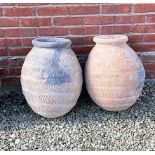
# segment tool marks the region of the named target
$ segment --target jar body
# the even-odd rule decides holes
[[[97,43],[90,53],[86,64],[85,74],[86,82],[87,89],[90,95],[94,102],[102,108],[109,111],[119,111],[128,109],[129,107],[133,105],[140,95],[144,85],[145,77],[145,71],[143,65],[141,61],[137,55],[126,43],[114,44],[99,44]]]
[[[33,110],[35,112],[45,117],[50,118],[54,118],[59,117],[69,112],[75,105],[81,92],[82,84],[82,73],[80,65],[74,53],[70,47],[64,48],[47,48],[33,47],[26,57],[25,61],[22,68],[21,77],[21,81],[23,93],[28,103]]]

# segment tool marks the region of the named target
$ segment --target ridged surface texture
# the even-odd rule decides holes
[[[145,77],[145,71],[143,66],[139,58],[135,52],[126,44],[125,43],[122,43],[118,44],[96,44],[95,46],[90,53],[86,64],[85,75],[87,89],[90,95],[94,102],[102,108],[109,111],[119,111],[128,109],[129,107],[133,105],[140,95],[144,85]]]
[[[45,48],[33,47],[32,49],[26,57],[25,61],[22,68],[21,81],[23,93],[28,103],[33,110],[35,112],[38,114],[48,118],[54,118],[59,117],[69,112],[73,108],[76,103],[81,92],[82,84],[82,71],[79,63],[74,53],[70,47],[62,48]]]

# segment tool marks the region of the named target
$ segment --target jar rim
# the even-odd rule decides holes
[[[37,47],[46,48],[60,48],[69,47],[71,44],[71,40],[69,39],[56,37],[46,36],[44,37],[39,37],[32,40],[32,42],[33,46]]]
[[[115,44],[126,43],[128,41],[128,37],[125,35],[119,34],[115,34],[117,35],[99,35],[94,37],[93,40],[95,42],[99,44],[110,44],[117,43]]]

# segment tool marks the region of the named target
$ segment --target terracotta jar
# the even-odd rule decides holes
[[[97,36],[92,39],[97,43],[90,53],[86,65],[85,76],[87,89],[90,95],[94,102],[102,108],[109,111],[118,111],[125,110],[132,106],[138,98],[143,88],[145,79],[145,72],[142,63],[137,55],[126,43],[128,39],[126,35],[100,35],[102,36]]]
[[[75,105],[81,92],[82,84],[82,71],[80,65],[76,56],[74,52],[70,49],[71,41],[68,39],[61,38],[45,37],[41,37],[33,40],[32,43],[34,46],[27,56],[23,65],[21,75],[21,81],[23,93],[28,103],[35,113],[36,112],[38,114],[48,118],[55,118],[63,115],[69,112]]]

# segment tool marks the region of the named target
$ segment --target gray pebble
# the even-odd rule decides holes
[[[155,150],[155,83],[150,81],[145,83],[145,86],[142,94],[134,106],[125,111],[119,112],[108,112],[99,108],[87,95],[83,92],[77,104],[71,112],[64,116],[59,118],[53,119],[47,119],[40,116],[34,113],[30,108],[26,102],[21,92],[1,92],[0,95],[0,143],[0,150],[54,150],[87,150],[85,151],[94,150],[134,150],[138,151],[147,150]]]

